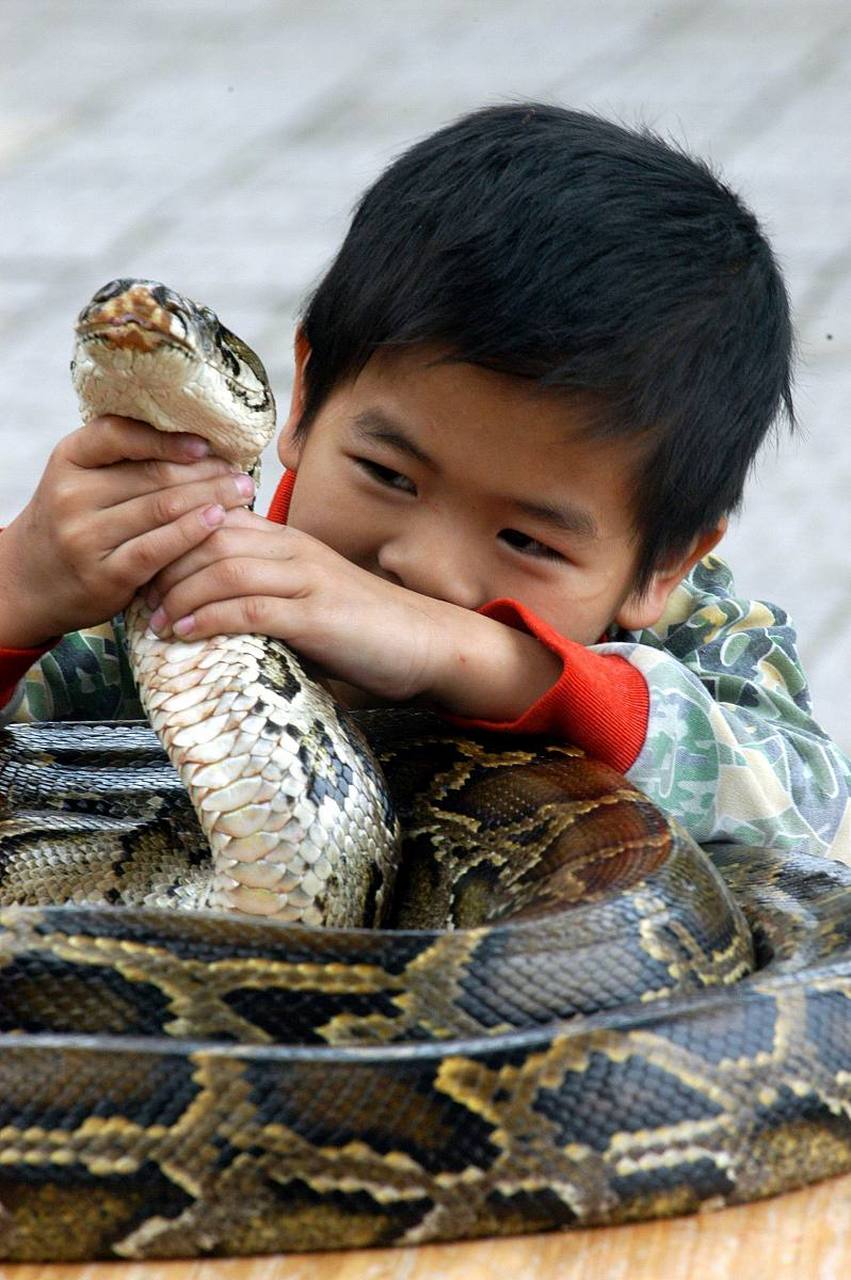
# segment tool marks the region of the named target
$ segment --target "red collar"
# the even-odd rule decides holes
[[[294,469],[289,469],[283,475],[277,486],[270,505],[267,517],[270,521],[281,524],[287,524],[290,503],[297,473]]]

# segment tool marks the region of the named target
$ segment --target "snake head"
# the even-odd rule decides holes
[[[248,345],[222,325],[215,313],[160,283],[147,280],[123,278],[109,282],[95,293],[78,317],[72,375],[85,421],[106,412],[137,418],[165,431],[189,431],[209,439],[215,454],[250,469],[275,431],[275,401],[262,361]]]

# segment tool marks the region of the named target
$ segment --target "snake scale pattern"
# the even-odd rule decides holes
[[[461,737],[422,711],[342,713],[278,642],[242,636],[183,646],[154,640],[138,599],[126,619],[131,655],[150,722],[14,724],[0,733],[0,1259],[22,1261],[214,1256],[411,1243],[631,1221],[750,1201],[851,1169],[851,870],[836,862],[733,845],[701,850],[621,777],[570,746],[481,734]],[[103,288],[80,316],[75,364],[84,417],[110,410],[144,418],[165,429],[196,429],[202,412],[221,455],[251,467],[259,449],[244,440],[269,436],[271,395],[259,360],[211,314],[154,282],[121,280]]]

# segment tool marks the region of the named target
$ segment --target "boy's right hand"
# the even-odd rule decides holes
[[[198,435],[162,433],[144,422],[104,415],[66,437],[54,448],[32,500],[0,536],[0,647],[25,648],[41,646],[70,631],[102,623],[127,606],[137,590],[183,553],[202,542],[223,521],[226,509],[247,505],[253,494],[253,483],[223,460],[209,455],[209,447]]]

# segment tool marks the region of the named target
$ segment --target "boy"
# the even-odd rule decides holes
[[[56,638],[109,620],[146,583],[158,633],[193,639],[223,631],[279,635],[322,668],[345,701],[420,699],[458,724],[561,736],[616,766],[703,842],[720,839],[822,852],[851,861],[851,766],[813,721],[790,627],[781,611],[735,598],[727,568],[710,553],[722,536],[758,446],[781,408],[792,418],[789,369],[792,338],[786,292],[769,247],[751,213],[705,167],[658,141],[581,113],[531,104],[484,110],[440,131],[402,156],[364,196],[342,249],[310,301],[298,336],[291,412],[278,444],[286,472],[266,520],[244,508],[251,482],[208,456],[198,438],[166,436],[126,419],[102,419],[60,443],[30,504],[0,538],[0,694],[11,717],[137,715],[121,651],[108,631]]]

